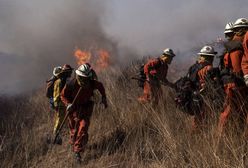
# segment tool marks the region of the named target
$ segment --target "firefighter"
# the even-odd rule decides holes
[[[233,28],[233,24],[234,23],[230,22],[226,24],[224,32],[225,38],[229,41],[231,41],[233,38],[235,34],[234,33]]]
[[[76,161],[79,163],[81,162],[81,157],[80,152],[83,152],[88,141],[88,131],[90,120],[93,110],[94,103],[91,99],[93,95],[93,91],[97,89],[101,93],[102,97],[102,103],[107,109],[107,103],[105,91],[104,87],[102,83],[93,79],[95,78],[94,73],[89,64],[82,64],[76,71],[76,78],[72,79],[66,85],[62,91],[61,96],[62,101],[64,102],[67,107],[67,111],[70,112],[68,119],[69,119],[70,137],[70,142],[72,146]],[[75,101],[74,98],[78,95]]]
[[[226,50],[226,52],[224,56],[224,68],[221,72],[222,79],[224,86],[225,95],[224,106],[224,111],[220,114],[218,126],[218,135],[221,135],[226,124],[230,119],[234,120],[245,119],[244,113],[242,111],[242,106],[244,105],[244,101],[243,97],[246,90],[245,84],[243,81],[243,74],[241,66],[241,64],[243,53],[243,48],[242,43],[244,34],[240,29],[240,23],[238,19],[238,22],[236,21],[229,30],[229,36],[225,33],[228,40],[224,45]]]
[[[204,46],[200,51],[198,54],[199,58],[196,64],[195,64],[190,68],[189,72],[191,71],[194,73],[190,75],[191,81],[193,81],[195,89],[192,96],[193,101],[194,105],[194,112],[192,124],[192,133],[201,129],[205,127],[207,123],[208,119],[211,115],[209,110],[208,110],[206,105],[205,105],[202,97],[207,91],[208,79],[213,69],[213,65],[214,56],[218,53],[216,52],[215,52],[214,48],[210,46]]]
[[[56,66],[58,67],[54,67],[53,71],[53,75],[50,79],[46,81],[46,96],[49,100],[50,110],[53,111],[54,111],[55,108],[54,107],[53,93],[54,87],[54,83],[58,78],[59,73],[62,71],[62,67],[60,66]]]
[[[168,69],[168,65],[172,63],[171,62],[175,56],[175,55],[172,49],[168,48],[166,49],[165,49],[160,57],[155,59],[150,59],[144,66],[144,72],[146,76],[146,79],[144,85],[143,95],[138,98],[139,101],[143,103],[149,102],[151,101],[155,104],[157,104],[162,93],[161,86],[161,82],[162,82],[168,85],[172,85],[166,78]]]
[[[247,87],[248,85],[248,30],[247,32],[248,28],[248,20],[244,18],[241,18],[236,21],[236,27],[240,27],[240,34],[243,34],[244,38],[243,36],[243,46],[244,52],[242,60],[242,70],[244,74],[244,80]]]
[[[70,65],[66,64],[60,69],[62,70],[58,73],[53,75],[57,76],[56,77],[56,80],[54,81],[53,98],[53,103],[55,111],[54,118],[55,123],[54,126],[54,130],[53,132],[55,136],[59,128],[64,117],[65,111],[65,106],[63,102],[61,100],[60,95],[62,90],[66,83],[66,82],[70,77],[72,73],[73,69]],[[62,141],[61,137],[58,137],[57,139],[57,143],[60,144],[62,143]]]

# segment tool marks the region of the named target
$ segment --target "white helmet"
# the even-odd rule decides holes
[[[245,18],[240,18],[236,20],[234,24],[234,28],[238,28],[247,27],[248,29],[248,20]]]
[[[209,46],[205,46],[200,50],[201,51],[197,54],[200,55],[214,56],[218,53],[216,52],[215,52],[213,47]]]
[[[53,74],[54,76],[58,76],[62,71],[62,67],[60,66],[58,66],[53,69]]]
[[[92,75],[92,70],[90,64],[86,63],[84,64],[83,64],[80,66],[79,67],[76,71],[76,74],[83,77],[91,77]]]
[[[163,54],[166,55],[173,57],[175,56],[175,55],[172,49],[168,48],[167,48],[163,50]]]
[[[231,22],[230,22],[226,24],[224,34],[231,33],[233,33],[233,28],[234,24]]]

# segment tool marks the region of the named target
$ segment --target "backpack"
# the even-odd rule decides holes
[[[230,53],[234,51],[239,50],[243,51],[243,47],[241,42],[239,41],[234,40],[232,41],[228,41],[224,43],[224,47],[225,49],[223,53],[221,53],[223,54],[218,57],[220,58],[219,65],[219,69],[222,71],[226,71],[224,63],[224,57],[227,52],[229,54],[228,58],[228,62],[229,66],[231,66]]]
[[[141,64],[143,65],[140,65],[138,74],[138,78],[141,80],[138,80],[138,86],[142,88],[144,87],[144,84],[146,80],[146,76],[144,72],[144,68],[145,64]]]
[[[231,63],[230,53],[237,50],[241,50],[243,53],[243,47],[241,42],[239,41],[235,41],[235,40],[233,41],[229,41],[224,44],[226,50],[228,63],[228,67],[224,67],[221,70],[221,79],[223,83],[223,84],[232,83],[232,82],[236,83],[237,86],[245,86],[245,84],[243,80],[243,75],[242,71],[240,74],[235,74],[232,72],[232,68],[229,67],[232,67],[232,61]],[[223,64],[224,66],[224,62],[223,60]],[[224,59],[224,56],[223,57]]]
[[[197,91],[199,90],[199,81],[197,75],[198,71],[205,67],[205,66],[209,65],[208,63],[204,64],[195,63],[195,64],[190,67],[188,71],[187,75],[181,78],[175,82],[176,89],[176,93],[175,102],[177,107],[182,111],[188,114],[193,115],[200,112],[200,108],[202,104],[202,99],[200,95],[199,95]]]
[[[58,78],[54,76],[53,76],[48,80],[46,82],[46,97],[50,99],[51,98],[53,98],[54,87],[54,83]]]
[[[186,76],[181,78],[175,82],[176,89],[176,93],[175,100],[174,98],[177,108],[178,108],[182,111],[191,115],[193,115],[192,112],[191,108],[192,92],[192,81]]]

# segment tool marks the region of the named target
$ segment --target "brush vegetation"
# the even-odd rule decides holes
[[[207,103],[211,111],[215,114],[209,123],[208,127],[194,135],[190,134],[190,129],[192,116],[184,113],[177,109],[174,103],[174,91],[167,87],[163,87],[163,96],[158,106],[154,107],[150,104],[141,104],[137,101],[137,97],[142,93],[142,89],[137,87],[136,81],[130,81],[130,74],[136,73],[138,67],[133,65],[131,69],[122,70],[115,68],[109,70],[98,75],[105,86],[109,105],[107,110],[100,104],[99,93],[94,98],[96,101],[89,131],[89,142],[85,151],[82,155],[83,161],[81,167],[92,168],[98,167],[111,168],[143,168],[188,167],[219,167],[223,168],[238,167],[247,167],[246,149],[247,147],[244,139],[241,134],[237,134],[237,130],[230,128],[224,136],[219,140],[216,137],[216,124],[220,111],[213,102]],[[49,109],[48,100],[45,98],[44,89],[25,96],[9,97],[3,96],[0,100],[0,157],[1,167],[5,168],[12,167],[44,167],[49,168],[80,167],[75,164],[69,143],[69,129],[66,124],[62,133],[63,141],[63,145],[55,145],[47,144],[47,136],[52,133],[53,123],[53,114]]]

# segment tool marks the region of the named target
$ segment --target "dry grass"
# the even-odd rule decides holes
[[[148,104],[144,105],[138,103],[136,99],[143,92],[136,85],[136,81],[132,81],[126,77],[133,69],[129,70],[124,73],[117,69],[112,69],[106,73],[100,74],[101,80],[105,84],[108,97],[109,108],[105,110],[99,103],[96,104],[89,131],[90,136],[87,148],[83,154],[83,162],[82,167],[95,168],[95,167],[114,168],[142,168],[146,167],[151,168],[178,167],[220,167],[224,168],[235,167],[247,167],[246,162],[246,151],[247,145],[240,135],[235,134],[235,130],[230,129],[227,135],[220,140],[219,145],[215,135],[216,125],[216,121],[218,113],[214,107],[209,109],[216,113],[207,129],[194,135],[189,134],[189,129],[191,122],[191,117],[183,113],[176,108],[173,101],[173,91],[165,87],[163,89],[164,95],[160,103],[156,108]],[[70,147],[67,142],[68,140],[68,127],[64,129],[63,137],[64,143],[60,146],[53,146],[46,143],[46,134],[52,132],[52,123],[47,101],[42,92],[38,92],[27,97],[11,98],[2,100],[0,105],[1,111],[0,129],[1,133],[0,146],[1,154],[0,152],[1,167],[46,167],[50,168],[69,167],[77,167],[74,163]]]

